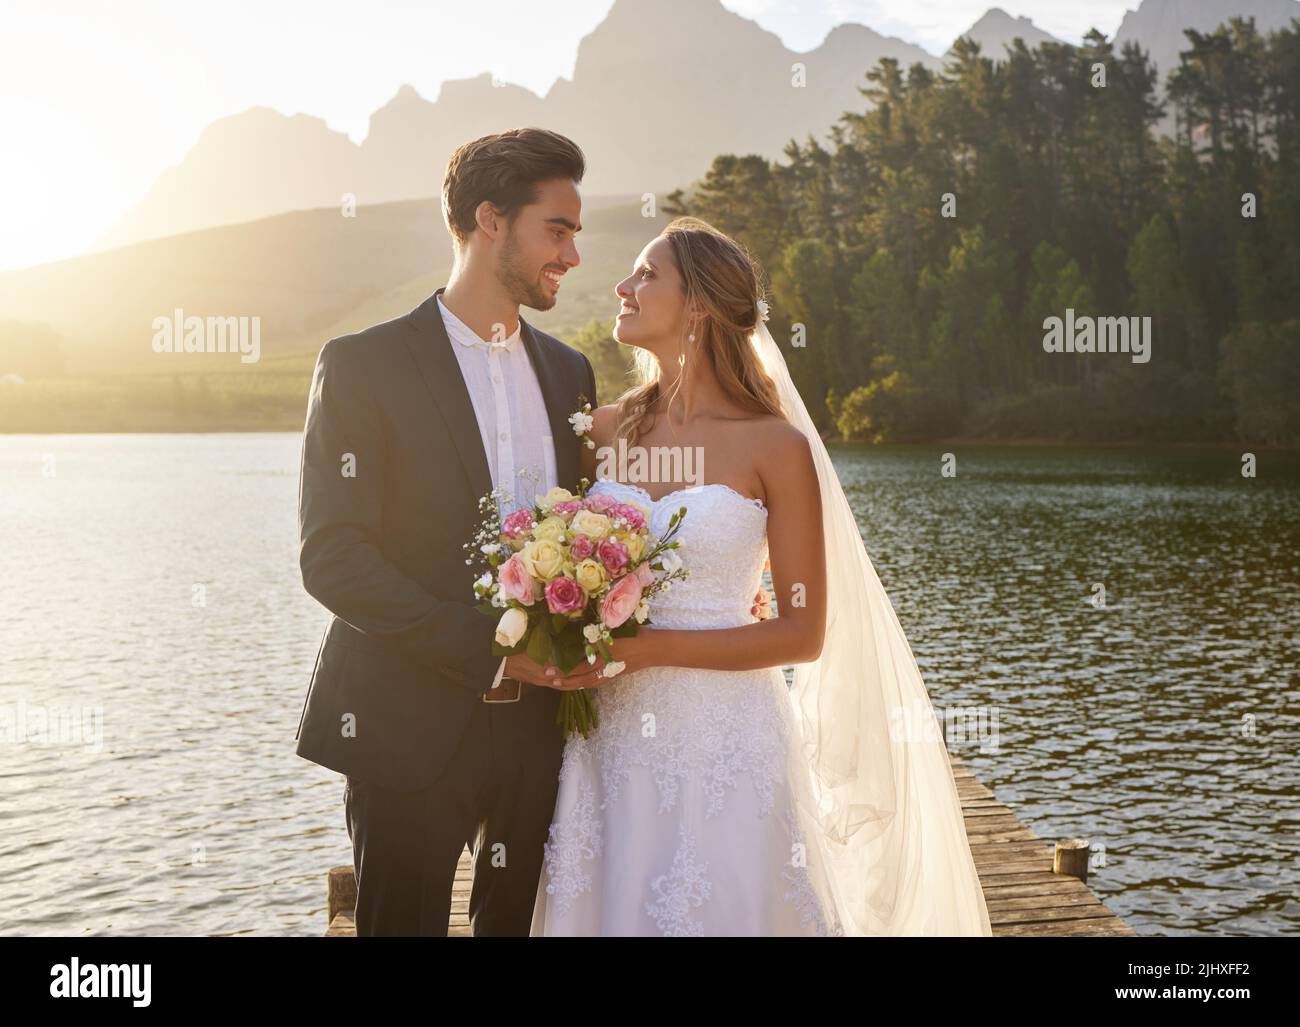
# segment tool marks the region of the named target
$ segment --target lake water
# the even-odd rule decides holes
[[[980,715],[984,736],[950,744],[1043,839],[1085,836],[1105,855],[1090,884],[1141,935],[1296,934],[1300,623],[1300,454],[1261,453],[1257,478],[1242,478],[1239,453],[1061,448],[955,448],[956,476],[943,477],[941,448],[836,448],[833,457],[939,710]],[[342,809],[343,777],[296,757],[294,736],[326,613],[300,588],[296,531],[298,436],[293,434],[0,436],[0,524],[3,553],[0,622],[0,714],[32,731],[42,715],[53,723],[46,740],[0,741],[0,934],[319,935],[325,928],[325,870],[352,859]]]

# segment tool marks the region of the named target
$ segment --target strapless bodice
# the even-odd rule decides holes
[[[681,542],[677,552],[689,574],[688,579],[673,581],[668,590],[657,595],[650,603],[650,621],[655,628],[700,629],[735,627],[755,621],[750,611],[761,583],[763,566],[767,556],[767,510],[759,499],[744,496],[722,483],[708,483],[675,490],[654,500],[640,486],[600,478],[588,491],[605,493],[618,500],[635,502],[647,511],[650,529],[657,538],[668,532],[672,514],[684,507],[687,513],[676,537]]]

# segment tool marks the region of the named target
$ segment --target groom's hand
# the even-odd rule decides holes
[[[549,663],[544,666],[537,663],[530,657],[525,654],[518,654],[507,657],[503,675],[529,684],[566,690],[571,686],[564,685],[562,676],[558,668]]]

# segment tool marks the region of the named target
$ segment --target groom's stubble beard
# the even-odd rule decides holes
[[[530,268],[515,237],[513,223],[508,226],[506,237],[502,242],[498,278],[513,302],[539,310],[549,310],[555,305],[556,296],[548,291],[540,282],[541,268]]]

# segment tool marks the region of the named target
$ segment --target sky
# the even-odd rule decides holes
[[[407,82],[431,100],[443,81],[489,72],[543,95],[558,77],[571,77],[579,41],[601,22],[614,0],[570,0],[548,5],[520,0],[370,0],[364,5],[336,0],[124,0],[6,0],[0,20],[0,176],[0,271],[86,253],[167,167],[180,161],[210,121],[256,106],[314,115],[361,143],[371,114]],[[927,0],[925,4],[856,0],[722,0],[724,6],[775,33],[796,52],[814,49],[837,23],[857,22],[940,54],[990,7],[990,0]],[[1066,41],[1078,42],[1093,25],[1112,35],[1133,0],[1001,0],[997,5]]]

